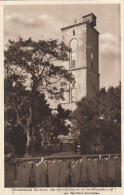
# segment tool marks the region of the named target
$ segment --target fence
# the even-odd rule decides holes
[[[70,187],[68,186],[75,187],[84,187],[88,186],[90,187],[94,186],[107,187],[121,186],[121,156],[117,154],[111,155],[92,155],[80,156],[82,155],[67,157],[52,157],[24,159],[15,159],[15,161],[5,162],[5,187]]]
[[[72,153],[74,154],[78,154],[82,153],[80,151],[80,142],[78,141],[71,143],[64,143],[62,142],[56,145],[51,145],[45,144],[43,145],[42,154],[48,154],[48,155],[56,153],[65,152],[70,152],[72,155]]]

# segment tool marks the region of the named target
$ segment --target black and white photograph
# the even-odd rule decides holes
[[[122,187],[122,167],[121,158],[122,154],[121,127],[121,17],[120,12],[121,8],[119,3],[90,3],[76,2],[66,3],[64,0],[56,3],[22,4],[22,3],[4,5],[4,108],[4,188],[38,188],[63,188],[67,189],[76,187],[81,189],[93,187],[105,187],[118,188]]]

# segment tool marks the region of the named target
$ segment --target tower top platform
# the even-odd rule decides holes
[[[99,35],[99,32],[94,28],[96,25],[96,19],[97,17],[92,13],[87,15],[86,15],[81,18],[83,18],[82,22],[77,23],[77,22],[71,25],[61,28],[61,32],[62,31],[75,27],[86,24],[89,24]]]

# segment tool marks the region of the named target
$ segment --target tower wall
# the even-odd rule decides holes
[[[93,27],[95,26],[91,24],[87,21],[80,23],[75,23],[74,25],[66,27],[62,29],[62,41],[66,43],[65,44],[71,48],[71,52],[69,54],[69,62],[65,62],[64,64],[65,68],[69,71],[71,71],[75,78],[75,83],[71,84],[68,85],[64,95],[65,99],[65,100],[61,102],[64,108],[74,110],[76,107],[76,102],[81,100],[82,97],[91,97],[95,95],[99,90],[99,47],[99,32]],[[91,17],[95,16],[94,14],[90,14],[92,15]],[[87,16],[90,17],[90,15]]]
[[[93,27],[88,24],[87,27],[87,45],[86,55],[87,67],[87,81],[86,79],[87,85],[87,91],[86,96],[89,97],[93,97],[99,90],[99,34]]]
[[[78,26],[76,26],[69,28],[64,29],[66,30],[62,30],[62,41],[65,42],[66,45],[70,47],[70,44],[73,39],[76,39],[77,41],[77,59],[76,68],[83,67],[87,66],[86,65],[86,24]],[[67,62],[66,64],[66,68],[69,69],[70,69],[71,64]],[[73,35],[73,30],[75,30],[75,35]]]
[[[87,67],[92,69],[91,64],[91,60],[93,63],[93,67],[94,65],[93,70],[94,72],[99,73],[99,47],[98,49],[99,43],[99,33],[92,27],[88,24],[87,25],[86,35],[87,34],[86,36],[87,48],[86,52],[87,50],[87,55],[86,53],[87,57],[86,59],[87,63]],[[92,57],[90,55],[90,51],[94,52],[93,53],[93,60]],[[90,46],[92,46],[91,50],[90,47]]]

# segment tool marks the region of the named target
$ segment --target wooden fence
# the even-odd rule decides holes
[[[49,154],[47,155],[54,153],[52,154],[56,153],[65,152],[70,152],[74,154],[81,154],[80,147],[80,142],[78,139],[78,141],[71,143],[65,143],[61,142],[58,144],[56,145],[58,146],[54,145],[51,146],[47,144],[49,143],[45,144],[44,144],[42,153],[47,154]]]
[[[31,159],[25,158],[21,158],[23,159],[17,158],[13,161],[5,161],[5,187],[70,187],[84,187],[88,186],[90,187],[94,186],[107,187],[121,186],[121,156],[117,154],[111,155],[91,155],[81,156],[81,155],[65,157],[55,157],[29,158]]]

